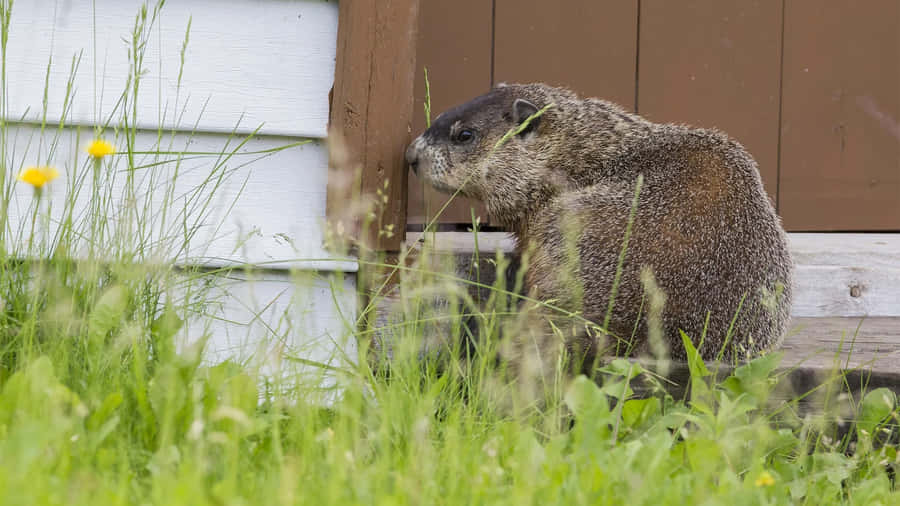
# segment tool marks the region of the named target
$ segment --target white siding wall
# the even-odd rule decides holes
[[[191,27],[177,111],[186,106],[180,126],[196,124],[200,131],[230,132],[243,116],[241,131],[246,133],[264,123],[263,133],[303,137],[325,137],[328,114],[327,96],[333,81],[337,26],[337,2],[320,0],[167,0],[154,29],[145,60],[147,73],[139,101],[139,126],[155,130],[160,123],[161,111],[166,112],[164,124],[172,127],[176,101],[180,54],[189,20]],[[47,63],[52,54],[48,116],[60,117],[72,57],[80,55],[80,71],[76,82],[78,99],[72,112],[74,122],[88,124],[112,111],[127,81],[129,40],[143,0],[27,0],[14,3],[7,58],[10,81],[10,118],[40,119]]]
[[[227,162],[229,177],[216,193],[215,204],[187,253],[178,254],[177,260],[217,265],[232,262],[267,262],[265,282],[231,281],[213,318],[195,321],[186,331],[191,338],[199,337],[199,329],[211,324],[210,358],[246,358],[248,350],[258,351],[259,343],[276,336],[286,347],[301,350],[309,343],[342,341],[355,311],[354,276],[334,276],[334,272],[354,272],[357,264],[332,257],[322,247],[328,157],[324,144],[328,114],[328,94],[333,82],[338,12],[337,3],[319,0],[168,0],[150,32],[137,104],[137,150],[212,152],[235,149],[243,134],[259,131],[241,151],[261,151],[308,139],[312,142],[268,156],[238,155]],[[112,120],[112,126],[122,122],[121,95],[128,82],[130,41],[142,0],[27,0],[14,3],[7,55],[7,119],[19,122],[9,133],[10,174],[28,165],[50,163],[65,176],[49,186],[45,195],[57,215],[78,186],[79,172],[87,169],[83,148],[93,135],[90,125]],[[189,193],[212,172],[217,157],[185,155],[178,166],[177,195]],[[154,210],[167,198],[149,189],[175,176],[175,163],[146,170],[142,195]],[[10,229],[21,229],[30,214],[31,189],[18,185],[11,204]],[[314,281],[295,283],[288,268],[318,273]],[[78,61],[70,109],[63,109],[74,59]],[[178,81],[184,39],[190,21],[190,30],[180,87]],[[87,207],[91,194],[82,187],[77,206]],[[104,134],[122,147],[123,133],[109,130]],[[161,148],[157,140],[159,128],[178,130],[164,133]],[[169,221],[198,216],[191,209]],[[152,156],[138,155],[139,163],[155,161]],[[48,125],[42,136],[39,125],[44,116]],[[59,134],[55,130],[60,121],[67,125]],[[312,354],[321,358],[324,349],[320,346]],[[109,176],[125,180],[119,172]]]

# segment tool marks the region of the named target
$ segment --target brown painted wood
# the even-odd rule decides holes
[[[662,0],[642,0],[640,7],[640,56],[638,76],[638,112],[653,121],[683,123],[723,130],[743,144],[758,162],[765,187],[775,203],[777,186],[778,136],[782,4],[781,0],[693,0],[674,2]]]
[[[383,231],[392,225],[393,235],[378,234],[376,229],[366,232],[370,244],[381,250],[397,250],[404,238],[406,221],[407,169],[403,154],[411,138],[415,59],[415,44],[417,36],[419,0],[353,0],[340,3],[336,65],[329,133],[343,139],[344,149],[332,154],[327,201],[327,215],[333,227],[339,221],[357,236],[360,220],[346,214],[354,205],[358,194],[375,196],[379,190],[383,193],[375,220]],[[352,175],[356,167],[361,167],[361,177],[355,180]]]
[[[792,0],[785,4],[785,24],[780,194],[779,201],[785,225],[791,230],[900,230],[900,3],[895,0],[875,0],[862,3],[846,1]]]
[[[491,85],[492,2],[485,0],[457,0],[453,2],[426,0],[421,5],[417,58],[413,135],[421,134],[426,125],[424,107],[426,92],[423,68],[427,68],[430,88],[432,118],[451,107],[488,91]],[[427,185],[410,171],[409,183],[408,224],[425,224],[450,198]],[[479,202],[457,196],[439,217],[439,223],[471,223],[471,209],[486,222],[487,213]]]
[[[633,110],[635,103],[635,70],[637,50],[637,0],[582,0],[563,2],[549,2],[545,0],[496,0],[494,62],[494,82],[530,82],[539,81],[568,87],[583,95],[607,99]]]

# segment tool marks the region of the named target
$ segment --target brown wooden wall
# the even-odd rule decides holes
[[[538,0],[421,0],[413,135],[424,130],[422,67],[428,68],[433,115],[488,90],[493,83],[538,81],[567,86],[582,94],[610,99],[655,121],[685,123],[722,129],[745,145],[758,161],[765,186],[789,230],[900,230],[900,1],[874,0],[862,3],[850,0],[574,0],[559,3]],[[409,224],[421,223],[447,201],[410,175]],[[490,220],[476,202],[456,201],[440,216],[441,223],[470,223],[472,207],[485,223]]]

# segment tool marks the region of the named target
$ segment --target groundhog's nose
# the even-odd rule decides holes
[[[419,156],[418,158],[419,148],[421,138],[418,138],[410,144],[406,151],[405,155],[405,159],[408,164],[415,174],[418,175],[417,168],[418,170]]]

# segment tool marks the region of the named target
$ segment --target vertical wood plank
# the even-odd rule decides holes
[[[562,3],[543,0],[496,0],[494,62],[494,82],[530,82],[539,81],[554,85],[563,85],[583,95],[603,98],[617,103],[631,110],[635,108],[635,72],[637,49],[638,0],[579,0]]]
[[[335,78],[330,117],[330,132],[342,138],[350,161],[332,157],[327,202],[327,213],[330,221],[343,215],[356,194],[371,195],[380,189],[386,196],[375,220],[384,229],[391,227],[393,234],[377,234],[378,230],[365,231],[369,243],[381,250],[397,250],[404,238],[406,222],[407,169],[403,153],[411,138],[414,74],[419,0],[352,0],[340,2]],[[347,184],[348,173],[356,164],[362,168],[361,179]],[[344,224],[358,234],[359,222]]]
[[[459,0],[448,2],[431,0],[422,2],[420,10],[413,124],[413,136],[425,130],[424,102],[426,93],[423,69],[427,67],[430,85],[432,119],[443,111],[489,91],[491,83],[492,2],[488,0]],[[408,224],[425,224],[448,200],[449,196],[433,189],[409,171]],[[471,208],[485,221],[488,215],[479,201],[456,197],[439,217],[439,223],[471,223]]]
[[[696,126],[719,128],[742,143],[758,162],[764,185],[774,203],[776,199],[778,172],[778,123],[779,119],[782,1],[692,0],[673,2],[662,0],[642,0],[640,18],[640,58],[638,74],[638,109],[642,115],[654,121],[692,124]]]
[[[786,227],[793,230],[900,230],[900,3],[895,0],[874,0],[863,3],[844,1],[793,0],[786,3],[781,154],[780,206]]]

